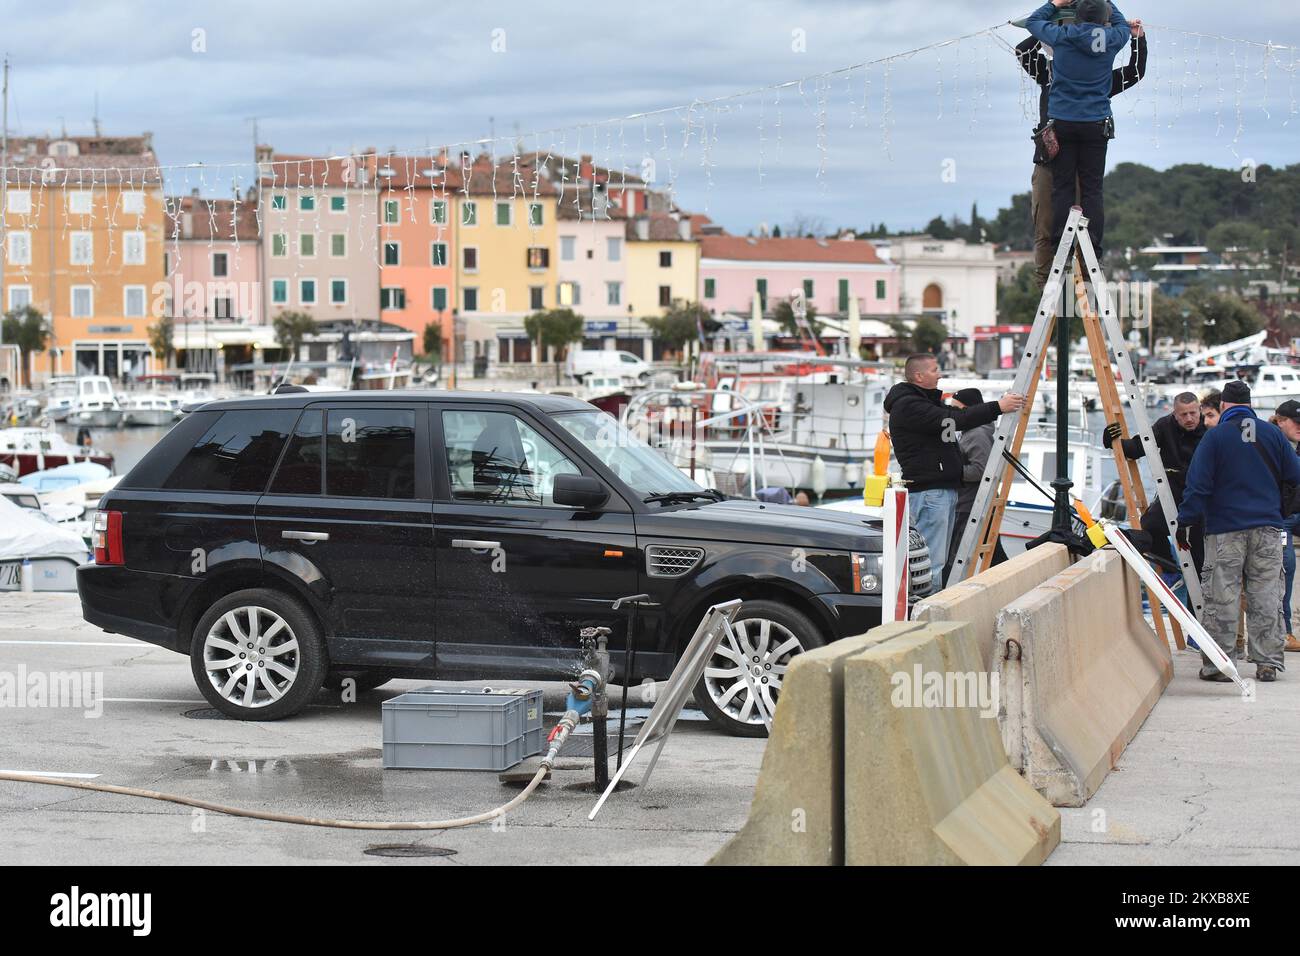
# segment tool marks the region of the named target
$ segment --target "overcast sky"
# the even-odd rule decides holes
[[[650,140],[661,185],[673,169],[679,202],[739,232],[803,215],[833,226],[886,222],[893,228],[920,227],[936,214],[967,216],[974,200],[986,217],[1029,184],[1033,96],[1004,47],[984,36],[802,87],[727,101],[727,108],[695,108],[689,147],[682,153],[687,110],[638,121],[532,136],[527,133],[692,103],[888,56],[1028,14],[1030,5],[929,0],[679,1],[593,5],[486,0],[438,5],[396,0],[377,5],[338,0],[193,3],[0,1],[1,42],[12,58],[9,124],[12,134],[89,133],[96,102],[105,134],[153,133],[161,164],[246,162],[251,156],[254,116],[262,139],[282,152],[311,153],[432,146],[489,136],[493,117],[499,153],[509,152],[517,123],[526,147],[592,153],[600,160],[638,170]],[[1265,77],[1263,48],[1204,39],[1198,42],[1173,29],[1294,45],[1300,38],[1293,7],[1281,2],[1225,4],[1220,0],[1148,0],[1123,3],[1124,15],[1150,22],[1151,62],[1145,83],[1116,101],[1117,135],[1108,162],[1137,161],[1161,168],[1180,162],[1286,164],[1300,160],[1295,49],[1275,52]],[[170,172],[169,189],[227,190],[232,173]],[[892,113],[887,150],[882,124],[887,72]],[[1027,34],[1007,26],[997,33],[1013,45]]]

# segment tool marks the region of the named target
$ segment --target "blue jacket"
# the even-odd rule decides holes
[[[1131,33],[1126,19],[1112,3],[1112,17],[1108,26],[1079,22],[1063,26],[1050,21],[1056,7],[1049,1],[1033,13],[1026,22],[1026,28],[1037,39],[1053,48],[1052,80],[1049,95],[1048,113],[1051,118],[1079,122],[1101,121],[1110,116],[1111,71],[1114,58],[1128,43]]]
[[[1259,419],[1248,406],[1233,406],[1223,413],[1218,424],[1207,430],[1191,460],[1186,488],[1178,514],[1179,525],[1204,520],[1204,533],[1217,534],[1263,527],[1282,527],[1281,490],[1271,471],[1260,458],[1259,451],[1246,441],[1242,421],[1253,418],[1256,443],[1269,458],[1282,479],[1300,483],[1300,458],[1277,426]]]

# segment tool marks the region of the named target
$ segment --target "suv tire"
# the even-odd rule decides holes
[[[745,656],[744,667],[760,669],[757,676],[764,701],[774,711],[788,663],[796,654],[825,645],[825,639],[821,631],[804,613],[784,603],[770,600],[744,601],[732,624]],[[715,726],[733,736],[762,737],[767,735],[767,728],[740,671],[741,664],[724,641],[710,658],[694,692],[696,704]]]
[[[328,666],[321,633],[315,618],[296,600],[276,590],[258,588],[235,592],[215,602],[200,619],[193,633],[190,657],[193,676],[203,696],[219,711],[234,719],[263,721],[279,719],[296,713],[320,691]]]

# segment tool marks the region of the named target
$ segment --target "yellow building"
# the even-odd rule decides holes
[[[145,373],[156,365],[150,350],[148,328],[170,308],[165,295],[165,217],[162,184],[149,133],[138,137],[79,137],[10,139],[5,193],[4,310],[32,306],[50,318],[52,333],[45,355],[36,356],[35,370],[38,381],[51,374],[102,374],[122,379]]]
[[[455,193],[456,256],[456,337],[460,347],[459,361],[469,362],[482,356],[496,361],[527,361],[528,342],[523,319],[534,312],[557,307],[556,236],[556,188],[543,176],[534,185],[534,169],[520,156],[517,168],[510,158],[495,160],[483,153],[469,166],[468,191]],[[462,158],[462,174],[469,164]]]
[[[656,213],[634,218],[627,224],[627,287],[626,302],[630,313],[638,317],[661,315],[676,303],[689,304],[699,300],[699,242],[692,238],[690,217]]]

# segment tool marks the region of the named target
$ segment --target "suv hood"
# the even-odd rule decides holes
[[[636,516],[636,529],[639,536],[816,548],[824,550],[865,551],[881,551],[881,520],[848,513],[829,512],[809,507],[773,504],[743,499],[704,502]]]

